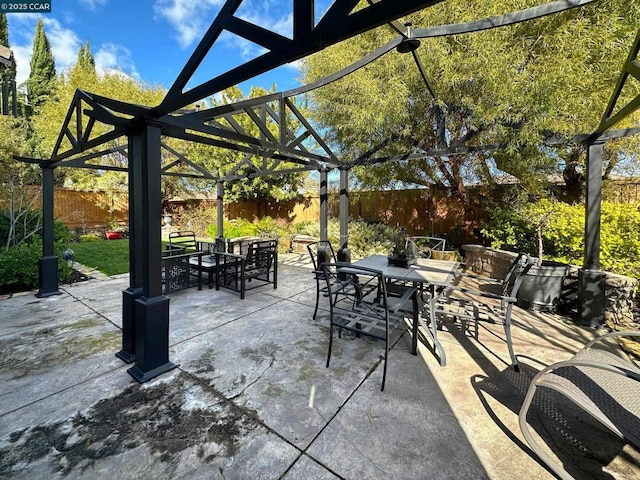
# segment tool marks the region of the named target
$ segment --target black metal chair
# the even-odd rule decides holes
[[[249,243],[246,255],[232,253],[216,252],[217,267],[216,276],[216,291],[220,286],[240,292],[242,300],[247,289],[247,283],[255,280],[265,283],[272,283],[275,290],[277,287],[278,240],[262,240]]]
[[[335,262],[337,263],[324,263],[322,267],[330,304],[330,326],[328,352],[326,366],[329,367],[332,351],[334,329],[338,329],[339,337],[343,330],[354,332],[358,338],[363,335],[385,341],[385,350],[383,360],[383,375],[381,391],[384,391],[387,371],[387,361],[390,348],[390,335],[394,328],[401,324],[406,316],[413,316],[413,335],[417,334],[418,318],[417,289],[408,287],[402,296],[390,302],[386,292],[386,283],[384,275],[378,270],[355,266],[349,263]],[[357,278],[358,282],[342,280],[345,278]]]
[[[313,265],[313,272],[316,282],[316,299],[313,319],[315,319],[317,314],[319,303],[320,294],[327,296],[328,292],[325,279],[324,272],[321,266],[325,263],[334,263],[337,261],[335,253],[329,241],[319,241],[307,244],[307,249],[310,255]]]

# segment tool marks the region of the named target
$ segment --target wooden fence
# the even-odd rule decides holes
[[[446,234],[454,237],[458,241],[473,241],[477,238],[474,232],[488,216],[484,209],[466,206],[443,190],[414,189],[410,190],[355,192],[349,193],[349,216],[354,219],[381,221],[389,225],[404,225],[410,234]],[[54,196],[54,216],[70,227],[80,231],[104,227],[112,222],[128,223],[128,205],[126,192],[94,192],[80,191],[64,188],[56,188]],[[308,195],[299,199],[288,201],[250,201],[225,204],[225,214],[228,219],[241,218],[255,220],[267,216],[290,223],[299,223],[305,221],[318,221],[320,208],[319,195]],[[640,182],[617,182],[606,185],[603,191],[603,200],[624,203],[640,201]],[[337,194],[329,194],[329,217],[337,218],[339,214],[339,198]],[[25,191],[26,195],[37,196],[35,205],[41,205],[40,189],[28,187]],[[172,209],[178,214],[181,210],[184,202],[173,202]],[[202,200],[214,208],[216,200]],[[0,205],[7,207],[7,199],[0,199]]]
[[[128,201],[127,192],[79,191],[60,187],[56,187],[54,193],[54,217],[73,229],[80,230],[89,230],[99,227],[103,227],[112,222],[128,223]],[[38,207],[42,205],[41,189],[34,187],[26,187],[23,193],[25,199],[34,200],[32,204]],[[1,199],[0,204],[4,207],[8,207],[8,199]]]

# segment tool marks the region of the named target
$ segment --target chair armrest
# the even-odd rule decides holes
[[[591,360],[576,359],[572,358],[572,359],[555,363],[546,367],[535,375],[531,383],[534,384],[544,375],[559,369],[570,367],[589,367],[607,371],[612,373],[630,378],[640,382],[640,374],[633,370],[624,368],[620,366],[599,361]]]
[[[216,252],[215,255],[217,256],[234,259],[239,259],[241,260],[246,259],[246,255],[230,253],[222,252]]]
[[[487,298],[503,301],[506,301],[510,303],[516,303],[517,299],[513,297],[504,296],[497,294],[457,286],[448,286],[439,298],[447,298],[449,292],[460,292],[471,296]]]
[[[596,343],[602,340],[613,337],[622,336],[640,336],[640,331],[614,331],[600,336],[594,339],[585,345],[584,349],[590,348]]]
[[[388,309],[390,313],[397,313],[400,309],[404,307],[407,302],[417,295],[418,289],[413,287],[409,287],[404,291],[403,295],[396,300],[392,305],[388,305]]]

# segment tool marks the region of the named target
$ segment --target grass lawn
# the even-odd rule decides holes
[[[110,276],[129,272],[129,239],[120,239],[118,240],[105,240],[90,242],[75,243],[69,246],[74,252],[76,261],[82,264],[96,269],[105,274]]]

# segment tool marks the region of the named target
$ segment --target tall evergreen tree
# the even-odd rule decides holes
[[[56,76],[55,64],[48,39],[44,30],[43,22],[40,18],[37,23],[34,37],[33,50],[30,66],[31,69],[27,87],[29,100],[33,107],[39,106],[50,96],[54,89]]]
[[[7,79],[15,81],[16,75],[16,64],[13,52],[11,52],[10,61],[12,65],[8,66],[0,65],[0,77],[3,79]],[[8,24],[6,14],[0,14],[0,45],[10,48],[9,37]]]
[[[76,66],[88,72],[95,74],[95,60],[91,52],[90,45],[88,39],[85,44],[79,48]]]

